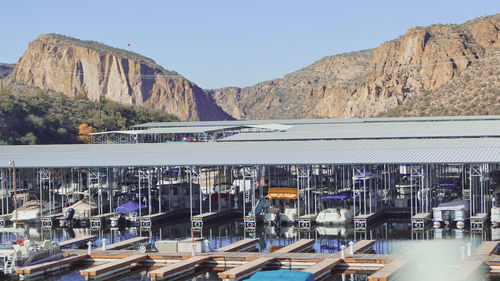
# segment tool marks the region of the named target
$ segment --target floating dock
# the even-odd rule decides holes
[[[475,232],[482,233],[484,230],[484,228],[488,219],[488,214],[486,213],[479,213],[475,215],[470,217],[470,228],[471,232]]]
[[[219,248],[214,251],[218,252],[241,252],[246,251],[255,250],[259,239],[255,238],[246,238],[244,239],[239,241],[223,247]]]
[[[310,230],[314,223],[317,215],[304,215],[302,216],[297,218],[296,221],[297,221],[299,230]]]
[[[156,224],[179,218],[185,216],[188,212],[188,210],[182,209],[173,210],[173,211],[157,213],[157,214],[146,215],[139,217],[139,227],[142,229],[151,229],[154,224]]]
[[[106,225],[110,220],[111,218],[117,214],[114,212],[111,213],[107,213],[90,217],[89,220],[91,230],[92,229],[99,229]]]
[[[300,270],[313,273],[317,279],[324,278],[333,272],[338,271],[354,273],[359,272],[372,272],[368,280],[373,281],[388,281],[405,274],[405,268],[412,265],[403,255],[371,254],[365,253],[372,251],[375,240],[362,240],[353,244],[353,255],[348,247],[345,256],[341,253],[304,253],[312,239],[303,239],[289,245],[275,252],[242,252],[244,245],[249,245],[254,241],[245,239],[219,249],[219,251],[199,253],[195,256],[190,253],[181,253],[153,252],[145,254],[140,254],[135,250],[106,250],[94,249],[91,254],[84,250],[72,249],[64,251],[61,260],[20,268],[15,271],[21,279],[33,276],[40,276],[45,273],[68,267],[72,264],[83,263],[106,262],[80,271],[81,275],[87,280],[94,279],[111,278],[129,271],[136,266],[159,266],[150,272],[149,276],[152,280],[182,278],[189,274],[211,269],[224,270],[219,273],[219,277],[225,280],[240,280],[262,269],[277,269]],[[500,256],[495,255],[500,242],[483,242],[473,255],[466,257],[464,261],[456,265],[464,281],[473,281],[487,273],[493,274],[498,272],[500,267]],[[139,241],[146,237],[137,237],[138,239],[130,239],[110,245],[112,249],[121,248]]]
[[[301,239],[291,244],[277,250],[273,252],[276,253],[283,253],[300,252],[304,252],[312,250],[312,246],[314,245],[315,240],[313,239]]]
[[[411,221],[411,228],[413,232],[421,232],[425,231],[426,227],[432,222],[432,214],[430,213],[417,213],[416,215],[412,216]]]
[[[158,280],[162,280],[166,278],[172,278],[176,276],[187,274],[194,271],[196,267],[210,260],[210,258],[205,256],[197,256],[182,260],[174,263],[154,270],[148,273],[148,277],[149,277],[154,281]]]
[[[330,273],[335,267],[343,261],[339,258],[327,258],[317,263],[303,270],[303,271],[308,272],[313,274],[315,279],[319,279]]]
[[[362,214],[354,217],[354,231],[357,232],[365,232],[371,224],[372,224],[378,221],[380,217],[384,216],[384,208],[373,213],[367,214]]]
[[[395,280],[396,276],[401,274],[402,269],[409,264],[407,260],[398,259],[393,261],[369,276],[368,281],[384,281]]]
[[[95,236],[94,236],[87,235],[78,237],[68,240],[60,242],[59,241],[59,246],[62,248],[78,247],[84,245],[88,242],[97,239],[97,237]]]
[[[240,280],[251,275],[260,270],[266,265],[275,260],[274,258],[268,257],[262,257],[253,260],[244,264],[226,271],[222,272],[218,274],[219,278],[226,280]]]
[[[85,280],[98,279],[105,277],[109,278],[115,275],[123,274],[122,273],[131,270],[132,265],[145,260],[149,258],[148,255],[142,254],[134,255],[124,258],[113,261],[100,265],[83,270],[80,271],[80,274],[85,277]]]
[[[23,267],[16,269],[15,272],[17,273],[20,280],[29,279],[37,276],[44,275],[51,272],[59,271],[65,268],[69,268],[73,264],[84,260],[90,257],[87,255],[71,255],[59,260],[37,264],[35,265]]]
[[[133,248],[134,246],[134,244],[141,243],[148,241],[149,241],[149,237],[136,237],[129,239],[125,240],[112,244],[106,246],[106,249],[109,250],[120,250],[124,249]]]
[[[58,213],[50,215],[46,215],[42,217],[41,218],[41,223],[43,228],[49,228],[58,227],[59,225],[59,220],[64,219],[64,215],[61,211],[61,213]]]
[[[191,222],[192,230],[195,231],[201,231],[203,227],[204,224],[213,222],[218,220],[221,219],[229,217],[233,214],[233,210],[224,210],[226,211],[216,212],[208,212],[197,215],[193,215],[191,218]]]
[[[352,247],[353,250],[352,251],[354,254],[366,253],[367,251],[371,251],[373,248],[374,243],[375,245],[376,240],[362,240],[355,242],[353,245],[346,248],[345,251],[346,253],[350,253],[351,251],[351,247]]]

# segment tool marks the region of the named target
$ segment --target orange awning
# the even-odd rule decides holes
[[[267,198],[272,199],[297,199],[297,188],[288,188],[280,187],[277,187],[273,188],[269,188]]]

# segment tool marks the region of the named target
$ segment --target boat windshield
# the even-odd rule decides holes
[[[496,193],[494,195],[494,203],[495,207],[500,207],[500,192]]]
[[[324,196],[321,198],[320,199],[324,208],[330,208],[345,207],[348,202],[348,197],[332,196]]]

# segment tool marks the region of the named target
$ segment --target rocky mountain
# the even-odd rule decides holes
[[[104,99],[128,105],[137,105],[149,108],[162,110],[170,114],[177,116],[182,120],[217,120],[232,119],[214,101],[212,97],[208,95],[196,85],[175,72],[166,70],[150,59],[132,52],[114,48],[92,41],[84,41],[56,34],[43,34],[30,44],[10,75],[12,79],[46,90],[61,92],[68,97],[84,96],[93,101]]]
[[[498,68],[500,49],[500,14],[470,20],[464,24],[450,25],[435,24],[431,26],[410,28],[404,35],[382,44],[378,48],[325,57],[304,68],[286,75],[282,78],[263,82],[247,88],[232,87],[210,90],[203,90],[174,71],[167,71],[150,59],[132,52],[114,48],[92,41],[83,41],[56,34],[43,34],[31,43],[13,70],[11,65],[0,65],[0,78],[12,71],[3,81],[19,81],[29,86],[60,92],[69,97],[84,96],[93,101],[105,99],[128,105],[135,105],[161,110],[185,120],[263,119],[316,118],[338,118],[384,116],[457,115],[500,114],[500,72]]]
[[[337,55],[323,58],[309,66],[280,78],[244,88],[233,87],[206,91],[214,98],[219,106],[234,117],[240,119],[309,118],[313,117],[326,118],[365,117],[384,115],[453,115],[500,114],[500,92],[498,63],[500,50],[500,14],[480,18],[458,25],[437,25],[411,28],[405,34],[374,49]]]

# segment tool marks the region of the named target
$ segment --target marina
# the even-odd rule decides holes
[[[243,280],[260,271],[287,270],[301,271],[318,280],[397,280],[399,273],[415,266],[409,247],[403,251],[391,249],[401,239],[411,245],[439,240],[444,245],[451,240],[465,245],[454,247],[460,260],[453,260],[442,268],[451,268],[462,262],[466,280],[492,275],[497,269],[496,254],[500,232],[496,226],[500,175],[500,118],[496,116],[472,117],[232,121],[151,123],[133,127],[129,131],[94,133],[91,145],[16,146],[0,149],[1,223],[5,229],[1,242],[6,243],[2,272],[14,278],[31,278],[70,267],[77,264],[83,267],[78,278],[86,279],[123,278],[124,272],[139,272],[151,280],[193,278],[201,274],[212,280]],[[37,241],[40,245],[24,253],[30,258],[44,248],[54,260],[41,259],[37,264],[20,263],[22,241]],[[485,273],[477,268],[490,267]]]

